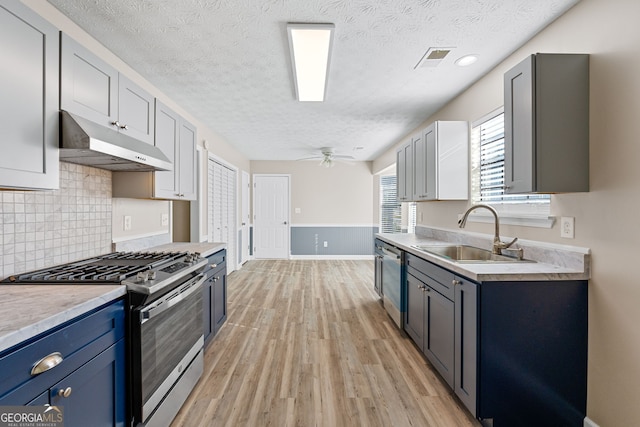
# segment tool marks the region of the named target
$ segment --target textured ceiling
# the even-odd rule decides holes
[[[337,154],[353,155],[360,160],[372,160],[497,64],[579,0],[209,0],[48,0],[56,7],[171,98],[225,139],[247,157],[254,160],[292,160],[319,152],[321,147],[333,147]],[[295,100],[286,29],[287,22],[334,22],[336,29],[326,102],[321,103],[300,103]],[[414,68],[429,47],[452,47],[456,48],[435,68]],[[464,68],[453,65],[456,59],[472,52],[481,57],[474,65]]]

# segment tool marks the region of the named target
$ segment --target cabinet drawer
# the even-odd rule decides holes
[[[24,405],[65,376],[72,372],[120,339],[124,337],[124,301],[121,300],[106,307],[102,308],[79,319],[75,319],[57,328],[53,332],[47,333],[22,347],[0,357],[0,383],[2,387],[0,391],[0,405]],[[31,371],[34,365],[43,358],[58,351],[64,359],[56,366],[39,374],[31,375]]]
[[[208,270],[215,269],[219,269],[223,263],[226,267],[226,250],[223,249],[207,257],[208,264],[204,271],[208,274]]]
[[[407,271],[452,301],[454,298],[454,287],[453,282],[454,278],[454,274],[410,253],[406,253],[406,259]]]

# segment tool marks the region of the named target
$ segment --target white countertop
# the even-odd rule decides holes
[[[457,263],[412,247],[414,245],[443,244],[453,242],[414,234],[393,234],[384,233],[375,235],[380,239],[401,249],[472,280],[480,282],[486,281],[571,280],[588,280],[590,275],[589,265],[590,261],[589,251],[582,248],[573,248],[542,244],[537,248],[526,246],[532,242],[523,243],[525,259],[533,259],[538,262],[488,263]],[[475,244],[475,246],[490,249],[490,243],[482,246]],[[542,251],[551,252],[551,254],[542,255]],[[456,240],[455,244],[464,243]],[[538,261],[535,257],[539,257],[542,261]],[[547,260],[554,260],[553,264]]]
[[[122,285],[8,285],[1,284],[0,289],[0,352],[5,350],[74,318],[121,297],[126,294],[126,287]]]
[[[201,254],[201,256],[206,257],[226,248],[226,243],[214,242],[173,242],[149,248],[150,251],[178,251],[197,252]]]

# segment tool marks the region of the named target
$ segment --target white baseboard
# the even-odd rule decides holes
[[[597,424],[589,418],[587,417],[585,417],[584,422],[584,427],[599,427],[598,424]]]
[[[371,260],[375,259],[373,255],[291,255],[290,258],[292,260]]]

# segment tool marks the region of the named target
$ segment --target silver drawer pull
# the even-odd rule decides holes
[[[36,362],[33,366],[31,370],[31,376],[35,376],[51,369],[60,364],[63,360],[61,353],[55,352],[48,355]]]
[[[215,264],[214,262],[212,265],[211,263],[211,268],[216,268],[217,266],[216,262]]]
[[[68,398],[71,395],[72,391],[71,387],[67,387],[66,389],[59,389],[57,395],[64,398]]]

